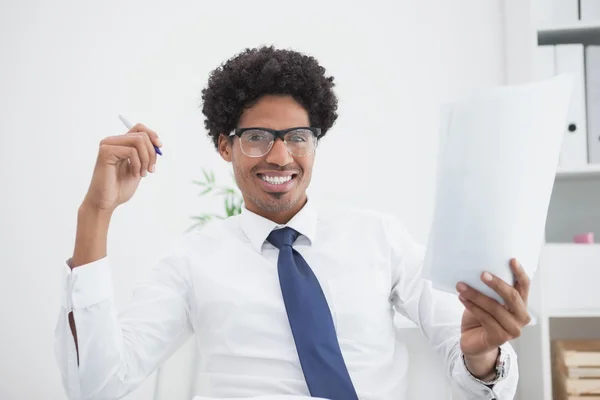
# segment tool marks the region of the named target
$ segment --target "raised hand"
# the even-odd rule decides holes
[[[142,177],[155,171],[157,158],[154,146],[161,147],[162,143],[155,132],[142,124],[136,124],[126,134],[104,138],[100,143],[97,159],[90,186],[84,200],[84,204],[88,207],[103,211],[112,212],[115,208],[129,200],[135,192]]]

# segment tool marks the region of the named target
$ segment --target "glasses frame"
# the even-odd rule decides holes
[[[252,130],[260,130],[268,132],[274,135],[274,140],[271,141],[268,149],[263,155],[257,156],[250,155],[245,153],[243,147],[240,142],[240,147],[242,151],[246,156],[254,158],[263,157],[268,154],[271,150],[273,146],[276,139],[279,138],[283,141],[287,151],[293,156],[298,157],[303,157],[314,153],[318,145],[318,140],[322,133],[321,128],[313,127],[300,126],[298,127],[294,127],[281,130],[269,129],[270,128],[257,127],[237,128],[232,131],[228,136],[230,137],[237,136],[241,139],[242,134],[247,131]],[[291,152],[284,137],[289,132],[302,129],[311,131],[317,140],[314,148],[312,152],[299,156]]]

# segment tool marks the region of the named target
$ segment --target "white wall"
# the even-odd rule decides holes
[[[220,204],[199,198],[191,180],[199,177],[201,167],[215,168],[219,177],[227,178],[227,167],[218,157],[205,136],[199,98],[209,71],[243,47],[271,43],[313,53],[336,78],[340,100],[340,120],[320,146],[311,194],[329,205],[338,201],[392,212],[402,217],[418,239],[425,240],[431,215],[437,135],[437,108],[440,102],[475,88],[503,83],[502,24],[500,0],[423,0],[343,2],[306,0],[301,2],[259,1],[83,2],[74,0],[61,2],[5,0],[0,3],[0,135],[0,253],[2,257],[0,282],[2,327],[0,331],[0,398],[64,398],[52,351],[53,331],[59,306],[61,266],[72,250],[77,208],[87,188],[100,138],[125,132],[116,116],[120,113],[157,129],[166,147],[155,174],[146,179],[134,199],[115,214],[108,247],[115,264],[114,277],[118,304],[126,302],[135,277],[149,267],[171,240],[190,226],[189,216]],[[153,383],[151,379],[129,399],[149,399]]]

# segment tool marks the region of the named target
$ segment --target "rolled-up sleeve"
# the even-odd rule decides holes
[[[69,399],[121,398],[135,389],[169,356],[190,336],[192,331],[189,319],[189,285],[184,260],[176,256],[164,258],[148,275],[145,279],[137,284],[130,303],[119,313],[114,302],[110,260],[105,258],[72,269],[66,264],[63,270],[63,298],[55,333],[55,354],[61,372],[63,385]],[[77,337],[77,348],[69,324],[69,315],[72,311]]]
[[[464,308],[456,296],[433,288],[431,282],[422,277],[422,270],[425,248],[414,241],[396,218],[391,217],[386,222],[387,238],[389,242],[392,267],[392,302],[396,310],[416,324],[444,363],[448,377],[458,384],[467,399],[503,400],[513,399],[517,389],[518,375],[517,357],[509,342],[501,346],[501,350],[511,356],[507,376],[495,384],[491,388],[475,379],[466,368],[460,346],[461,328],[461,320]]]

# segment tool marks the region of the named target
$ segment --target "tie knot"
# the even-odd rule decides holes
[[[267,241],[277,248],[281,250],[281,247],[286,245],[291,247],[295,241],[298,237],[299,233],[292,228],[288,227],[283,227],[285,228],[277,229],[272,231],[267,238]]]

